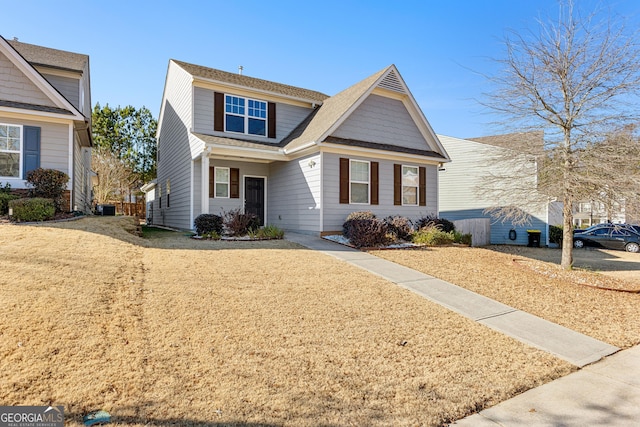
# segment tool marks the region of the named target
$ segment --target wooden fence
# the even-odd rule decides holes
[[[146,214],[146,205],[143,200],[139,202],[135,203],[117,202],[113,203],[116,208],[116,214],[126,215],[131,216],[135,216],[141,218],[145,218]]]
[[[464,234],[472,234],[472,246],[485,246],[490,244],[490,230],[491,228],[490,219],[486,218],[476,218],[472,219],[456,220],[452,223],[454,223],[456,230]]]

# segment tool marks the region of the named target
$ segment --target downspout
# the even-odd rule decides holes
[[[74,134],[73,123],[69,123],[69,148],[70,152],[68,169],[69,173],[69,183],[67,186],[70,192],[69,197],[69,211],[73,210],[74,200],[75,196],[74,187],[75,183],[74,178],[75,152]]]

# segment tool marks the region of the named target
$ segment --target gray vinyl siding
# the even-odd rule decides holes
[[[159,155],[157,184],[161,191],[157,192],[154,204],[154,223],[181,229],[191,229],[191,196],[192,192],[191,173],[192,147],[190,143],[189,130],[191,119],[192,99],[191,76],[179,67],[170,62],[162,108],[161,127],[158,138]],[[171,189],[170,202],[169,208],[166,202],[167,180],[170,180]],[[160,197],[162,202],[162,208],[158,208]]]
[[[19,119],[4,117],[0,115],[0,123],[13,125],[32,126],[39,127],[41,131],[40,158],[40,164],[42,168],[47,168],[59,170],[69,175],[69,124],[51,123],[33,120]],[[25,181],[20,178],[5,180],[11,184],[12,188],[26,188]]]
[[[316,154],[287,162],[277,162],[270,165],[268,212],[267,222],[283,229],[319,233],[320,229],[321,199],[321,172],[322,168],[320,155]]]
[[[202,213],[202,198],[201,194],[202,186],[201,176],[202,170],[202,161],[201,156],[193,161],[193,178],[192,176],[193,184],[193,219],[195,220],[196,217]]]
[[[48,74],[42,74],[45,79],[53,86],[73,105],[80,111],[80,83],[79,79]]]
[[[239,198],[221,198],[219,197],[209,198],[209,213],[219,215],[234,209],[244,210],[244,176],[266,177],[265,188],[266,193],[265,195],[266,203],[269,204],[270,194],[268,187],[270,185],[269,172],[269,165],[264,163],[238,162],[214,159],[210,159],[209,167],[217,167],[238,168],[240,177],[239,191],[240,190]]]
[[[330,153],[323,153],[323,198],[324,202],[323,213],[323,231],[340,231],[348,214],[355,211],[372,211],[377,217],[382,218],[393,215],[401,215],[413,220],[428,215],[436,215],[438,211],[438,173],[436,165],[386,160],[356,156],[347,156]],[[339,161],[340,157],[352,159],[379,162],[379,205],[345,204],[339,204]],[[400,206],[394,205],[394,164],[401,164],[409,166],[424,166],[426,170],[426,206]]]
[[[491,236],[490,240],[492,244],[515,244],[526,245],[528,242],[527,229],[534,229],[542,231],[541,244],[545,245],[547,232],[546,221],[547,212],[534,212],[526,206],[521,207],[532,216],[530,224],[517,225],[494,218],[483,211],[493,204],[478,194],[476,188],[491,169],[497,167],[491,160],[501,148],[466,140],[439,135],[439,139],[452,159],[451,163],[446,164],[446,171],[441,172],[439,192],[440,216],[450,220],[477,218],[491,218]],[[517,238],[514,242],[508,236],[511,229],[516,230]],[[535,188],[530,189],[534,192]]]
[[[194,131],[200,133],[211,134],[214,129],[214,91],[198,87],[194,87]]]
[[[352,139],[424,150],[431,149],[428,143],[420,132],[413,119],[402,102],[398,100],[387,98],[377,95],[370,95],[336,130],[332,135],[341,138]]]
[[[90,169],[91,155],[90,149],[80,147],[80,141],[76,139],[74,142],[74,162],[73,185],[73,191],[70,209],[81,211],[87,213],[91,211],[91,203],[90,180],[88,174]]]
[[[264,137],[258,137],[251,135],[246,135],[241,137],[274,143],[278,143],[285,137],[307,117],[312,112],[312,108],[305,108],[280,102],[276,102],[276,136],[275,140]],[[198,87],[194,87],[194,131],[205,134],[226,135],[222,132],[214,132],[214,90]],[[233,137],[238,137],[238,134],[229,134]],[[264,99],[257,97],[262,100],[269,101],[268,99]]]
[[[6,57],[0,53],[0,98],[4,100],[39,105],[50,106],[52,107],[56,105],[19,69]]]

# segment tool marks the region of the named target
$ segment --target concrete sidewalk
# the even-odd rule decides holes
[[[595,364],[586,367],[581,370],[531,390],[478,413],[457,421],[450,425],[458,427],[567,426],[601,426],[616,427],[640,425],[640,345],[609,357]]]
[[[439,279],[355,249],[313,236],[295,233],[286,233],[286,239],[312,249],[323,252],[384,278],[475,321],[541,350],[548,352],[579,367],[595,362],[618,351],[618,348],[525,312],[519,310]]]
[[[287,233],[285,238],[309,248],[323,252],[364,269],[393,282],[467,317],[530,345],[553,354],[583,369],[554,381],[528,391],[492,407],[450,424],[459,427],[561,426],[565,427],[600,426],[621,426],[640,425],[640,345],[618,353],[619,348],[615,347],[474,293],[449,283],[357,250],[316,237],[299,234]]]

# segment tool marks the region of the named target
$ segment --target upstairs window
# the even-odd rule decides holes
[[[0,177],[20,177],[20,163],[22,142],[21,133],[21,127],[9,125],[0,124]]]
[[[225,95],[225,131],[262,136],[266,136],[267,126],[267,102],[261,101],[229,95]]]

